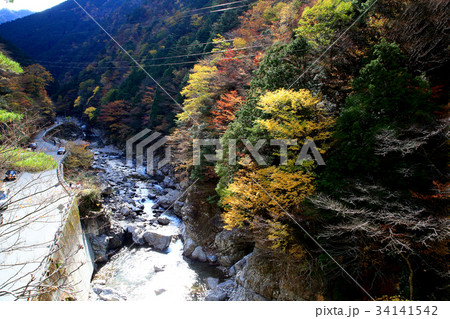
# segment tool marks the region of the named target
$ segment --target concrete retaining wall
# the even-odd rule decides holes
[[[41,300],[87,300],[89,295],[90,283],[94,268],[92,250],[86,238],[82,229],[78,211],[77,201],[73,200],[67,212],[65,222],[55,238],[55,242],[52,248],[53,251],[45,266],[47,270],[44,278],[42,282],[42,293],[38,299]]]

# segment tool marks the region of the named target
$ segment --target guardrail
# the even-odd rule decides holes
[[[68,186],[64,178],[64,166],[63,162],[67,157],[70,154],[66,152],[59,162],[58,164],[57,171],[57,175],[58,181],[64,189],[66,193],[70,196],[72,196],[73,195],[70,189],[69,184]]]

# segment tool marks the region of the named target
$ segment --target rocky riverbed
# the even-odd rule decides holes
[[[182,198],[183,190],[170,179],[169,167],[158,172],[155,179],[138,173],[132,168],[126,166],[123,153],[111,147],[93,149],[95,158],[93,168],[97,170],[103,201],[102,218],[86,220],[85,229],[91,244],[98,269],[92,282],[91,300],[146,300],[156,298],[162,298],[172,300],[203,300],[209,290],[217,287],[223,274],[217,268],[217,257],[205,251],[199,246],[195,247],[188,238],[183,238],[184,226],[180,217],[183,206]]]

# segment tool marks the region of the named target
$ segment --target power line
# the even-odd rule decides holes
[[[143,59],[139,62],[142,63],[145,61],[150,61],[165,60],[169,59],[189,57],[209,55],[219,53],[223,53],[239,51],[246,50],[254,48],[265,48],[271,46],[271,44],[266,45],[259,45],[240,48],[236,48],[232,49],[215,51],[199,53],[189,54],[185,55],[173,56],[164,57],[149,59]],[[93,63],[100,63],[96,61],[90,62],[72,62],[56,61],[34,60],[32,61],[36,62],[47,63],[51,64],[54,63],[64,64],[68,63],[75,64],[85,64],[87,66]],[[103,62],[107,63],[129,63],[129,61],[121,60],[111,60]]]
[[[245,2],[250,0],[242,0],[240,1],[236,1],[220,4],[206,7],[190,10],[186,12],[189,12],[203,10],[208,9],[230,5]]]
[[[92,66],[90,65],[91,64],[83,66],[57,65],[51,66],[54,68],[65,68],[80,69],[84,69],[90,67],[90,66],[95,69],[119,69],[134,68],[139,67],[135,65],[121,66]],[[190,64],[194,64],[199,62],[197,59],[196,61],[176,62],[172,63],[156,64],[147,65],[143,65],[143,67],[148,68],[152,67],[167,66],[179,65]],[[254,57],[258,55],[259,54],[252,54],[248,55],[241,55],[236,58],[250,57]],[[231,60],[234,58],[223,58],[223,60]]]

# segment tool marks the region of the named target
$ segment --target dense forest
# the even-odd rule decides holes
[[[212,245],[216,234],[223,229],[231,230],[236,247],[257,252],[266,274],[278,282],[279,295],[263,296],[269,299],[369,299],[364,290],[379,299],[440,300],[448,298],[448,266],[450,230],[448,216],[449,23],[450,3],[444,0],[268,0],[227,2],[199,0],[171,1],[86,0],[80,2],[156,81],[149,77],[70,0],[51,10],[0,26],[0,35],[24,51],[18,60],[29,67],[4,81],[21,88],[6,108],[2,102],[9,92],[1,92],[1,109],[12,112],[37,108],[41,119],[51,120],[55,113],[82,118],[91,125],[104,128],[112,143],[124,146],[125,140],[146,127],[169,135],[174,150],[172,163],[180,183],[195,183],[189,199],[203,228],[199,230],[206,245]],[[224,151],[223,160],[194,165],[192,140],[199,139],[219,139]],[[295,161],[305,140],[313,140],[326,165],[320,165],[311,159]],[[263,139],[297,140],[286,147],[287,162],[280,166],[280,146],[256,144]],[[56,80],[50,91],[57,107],[54,111],[43,89],[53,77],[34,61],[50,69]],[[229,144],[236,140],[237,161],[228,162]],[[250,156],[249,145],[263,155],[265,164]],[[364,291],[353,283],[338,264],[362,285]],[[303,293],[299,287],[309,286],[309,294]],[[204,153],[213,154],[213,148],[204,148]]]
[[[56,167],[56,163],[52,157],[40,152],[34,152],[27,150],[28,146],[36,132],[53,121],[56,113],[54,105],[47,93],[46,88],[53,80],[50,73],[40,65],[35,64],[24,67],[3,53],[4,48],[0,48],[0,167],[1,171],[8,169],[24,171],[39,171]]]

